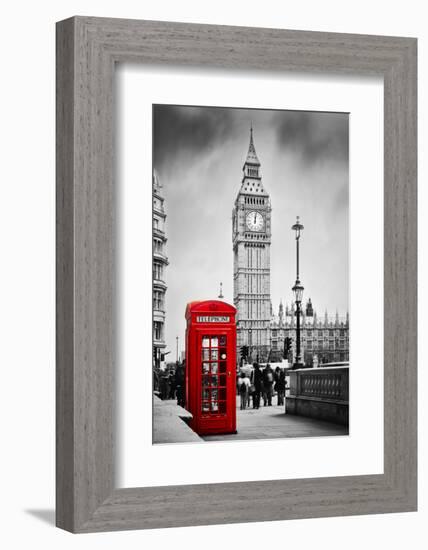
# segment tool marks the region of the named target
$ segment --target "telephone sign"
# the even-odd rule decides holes
[[[192,302],[187,305],[186,312],[187,327],[186,332],[186,389],[187,401],[186,406],[193,417],[190,424],[193,430],[199,434],[236,433],[236,308],[222,301],[214,300],[209,301]]]
[[[197,316],[195,320],[199,323],[229,323],[230,321],[230,317],[228,316]]]

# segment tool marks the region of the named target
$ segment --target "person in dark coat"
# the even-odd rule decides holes
[[[177,366],[175,374],[175,383],[177,403],[179,406],[184,407],[185,405],[185,369],[184,363]]]
[[[265,368],[263,372],[264,402],[265,407],[266,405],[266,401],[268,406],[272,406],[273,385],[274,381],[274,373],[269,363],[268,363]]]
[[[251,381],[254,387],[253,398],[253,409],[259,409],[260,405],[260,397],[262,389],[262,379],[263,377],[262,372],[258,363],[253,364],[254,369],[251,376],[252,376]]]
[[[175,382],[175,373],[174,371],[170,371],[169,376],[169,392],[168,399],[175,399],[175,389],[176,391]]]
[[[163,401],[164,400],[168,399],[169,393],[169,378],[168,373],[165,371],[161,373],[160,380],[160,397]]]
[[[263,398],[263,406],[266,406],[267,402],[267,398],[264,386],[263,374],[263,370],[261,370],[262,375],[261,382],[261,386],[260,395],[262,400]]]
[[[279,407],[280,406],[284,405],[285,387],[285,371],[278,366],[275,370],[275,384],[274,388],[277,393],[277,397],[278,401],[277,403]]]

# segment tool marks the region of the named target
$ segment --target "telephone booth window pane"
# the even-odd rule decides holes
[[[201,372],[202,376],[201,385],[201,404],[202,414],[207,415],[213,415],[226,414],[226,401],[227,391],[226,387],[227,357],[227,336],[202,336],[202,343]],[[219,364],[219,357],[223,358]]]
[[[203,363],[202,364],[202,372],[205,374],[209,372],[210,364],[211,363],[205,362]]]

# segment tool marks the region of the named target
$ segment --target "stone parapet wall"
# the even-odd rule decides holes
[[[349,425],[349,367],[345,366],[310,369],[299,369],[295,371],[290,371],[290,391],[286,401],[286,413],[309,417],[345,425]]]

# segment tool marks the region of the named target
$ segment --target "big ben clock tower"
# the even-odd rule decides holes
[[[270,198],[263,186],[260,170],[260,165],[254,145],[253,136],[253,130],[251,127],[249,149],[243,168],[243,175],[240,189],[236,198],[232,216],[233,230],[234,278],[234,304],[237,309],[238,338],[237,342],[238,353],[244,345],[248,346],[251,360],[263,362],[268,360],[270,344],[270,325],[271,313],[270,280],[271,212]]]

